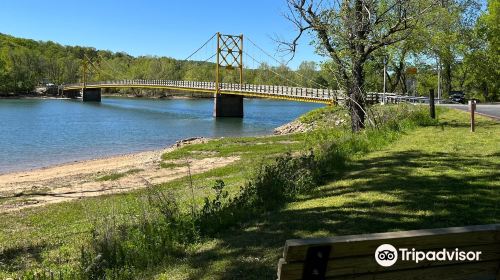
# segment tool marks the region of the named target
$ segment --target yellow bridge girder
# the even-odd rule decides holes
[[[323,99],[305,96],[287,95],[283,95],[264,92],[254,92],[234,90],[219,89],[219,94],[238,95],[249,97],[253,97],[273,99],[294,101],[315,103],[331,105],[335,104],[335,99]],[[86,89],[99,88],[134,88],[157,89],[163,89],[179,91],[193,92],[211,94],[215,94],[217,90],[213,89],[207,89],[195,87],[183,87],[164,85],[152,85],[130,84],[102,84],[94,85],[90,83],[85,86]],[[69,85],[67,86],[63,86],[63,91],[74,90],[81,90],[83,86],[79,85]]]

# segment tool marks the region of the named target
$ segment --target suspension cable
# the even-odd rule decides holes
[[[197,66],[196,63],[204,63],[205,63],[212,59],[213,58],[218,54],[216,53],[214,54],[208,58],[202,61],[195,61],[197,62],[192,66],[188,68],[184,69],[181,69],[186,72],[196,67],[198,67],[198,64]],[[183,60],[182,62],[184,62]]]
[[[108,75],[112,78],[114,77],[113,73],[107,72],[109,71],[105,71],[100,67],[98,67],[94,65],[89,57],[85,54],[84,55],[85,57],[89,63],[95,71],[94,73],[96,73]],[[116,71],[98,52],[99,59],[100,57],[111,69],[112,70],[116,72],[115,74],[119,74],[121,72]]]
[[[185,59],[182,61],[187,61],[189,59],[194,55],[200,50],[206,46],[217,34],[215,34],[209,39],[200,47],[191,54]]]
[[[207,45],[216,35],[217,34],[213,34],[206,42],[187,57],[186,59],[182,60],[182,62],[184,62],[188,60]],[[90,64],[96,72],[108,75],[111,77],[115,76],[114,75],[95,66],[91,61],[86,54],[84,54]],[[121,74],[121,72],[117,70],[105,59],[98,53],[97,55],[99,56],[114,73],[115,74]],[[213,58],[216,54],[213,54],[212,56],[205,60],[200,62],[206,62]],[[190,67],[184,71],[189,71],[194,67]]]
[[[282,65],[284,65],[284,63],[283,63],[271,55],[262,48],[259,46],[248,37],[247,36],[247,40],[253,45],[266,55],[278,63]],[[325,88],[324,86],[313,80],[304,76],[296,71],[291,71],[295,74],[317,85],[321,88]]]
[[[283,63],[278,60],[267,52],[262,48],[259,46],[248,37],[247,36],[247,40],[253,45],[266,55],[275,61],[283,65]],[[342,92],[343,91],[337,91],[337,94],[340,93],[340,95],[347,99],[351,100],[351,102],[355,103],[355,105],[359,107],[364,113],[364,114],[368,116],[367,112],[363,109],[361,105],[347,94]],[[321,86],[319,87],[324,88],[324,86],[313,80],[304,76],[296,71],[291,71],[295,74],[315,84]],[[369,118],[368,117],[369,122],[371,122],[373,126],[373,122],[370,118]],[[253,59],[248,53],[246,55]],[[274,73],[279,75],[279,74],[274,72]],[[329,66],[330,70],[333,70],[330,68]]]
[[[121,72],[116,70],[110,63],[99,54],[98,55],[101,59],[101,60],[105,62],[108,67],[114,72],[116,73],[114,74],[122,74]],[[104,73],[107,74],[111,74],[108,72]],[[113,77],[113,75],[109,75],[112,77]],[[102,72],[102,69],[101,70]]]
[[[296,82],[291,80],[284,76],[272,70],[272,68],[267,68],[269,69],[264,69],[271,72],[281,78],[293,84],[298,87],[301,87],[301,85]],[[253,61],[257,63],[262,64],[262,62],[260,62],[251,56],[251,55],[246,52],[245,52],[247,56],[248,57],[253,60]]]

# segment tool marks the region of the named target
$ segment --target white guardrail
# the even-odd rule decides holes
[[[240,92],[244,95],[245,93],[252,94],[275,96],[302,98],[336,102],[344,100],[344,92],[340,90],[325,89],[298,87],[267,85],[241,84],[231,83],[219,83],[219,90],[222,92]],[[86,83],[86,87],[90,88],[107,87],[140,87],[177,88],[187,90],[191,89],[214,92],[216,88],[216,82],[210,82],[188,81],[164,80],[153,80],[136,79],[132,80],[123,80],[94,82]],[[373,103],[398,103],[402,102],[417,103],[429,103],[429,97],[419,97],[389,93],[367,92],[367,101]],[[82,83],[60,85],[63,90],[79,89],[83,87]]]

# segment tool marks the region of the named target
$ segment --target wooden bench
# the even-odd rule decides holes
[[[344,236],[316,239],[294,239],[286,241],[283,255],[278,264],[278,280],[321,279],[465,279],[485,280],[500,279],[500,224],[485,225],[382,233]],[[463,261],[457,260],[435,261],[402,261],[400,248],[426,252],[431,251],[442,251],[444,247],[449,251],[480,251],[479,261]],[[375,251],[381,244],[391,244],[397,249],[399,256],[398,260],[394,265],[386,267],[379,265],[375,259]]]

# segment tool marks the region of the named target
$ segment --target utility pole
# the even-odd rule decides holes
[[[383,76],[383,91],[382,104],[385,104],[386,88],[386,66],[387,60],[385,56],[384,55],[384,59]]]
[[[437,60],[438,74],[438,93],[437,91],[438,97],[438,103],[440,103],[441,97],[441,65],[439,57]]]
[[[383,89],[382,104],[385,104],[386,100],[386,90],[387,92],[386,85],[386,77],[387,67],[387,63],[388,57],[387,59],[387,54],[386,49],[387,51],[387,46],[384,46],[384,55],[383,60],[384,58],[383,65],[384,63],[383,72],[384,70],[383,77]]]

